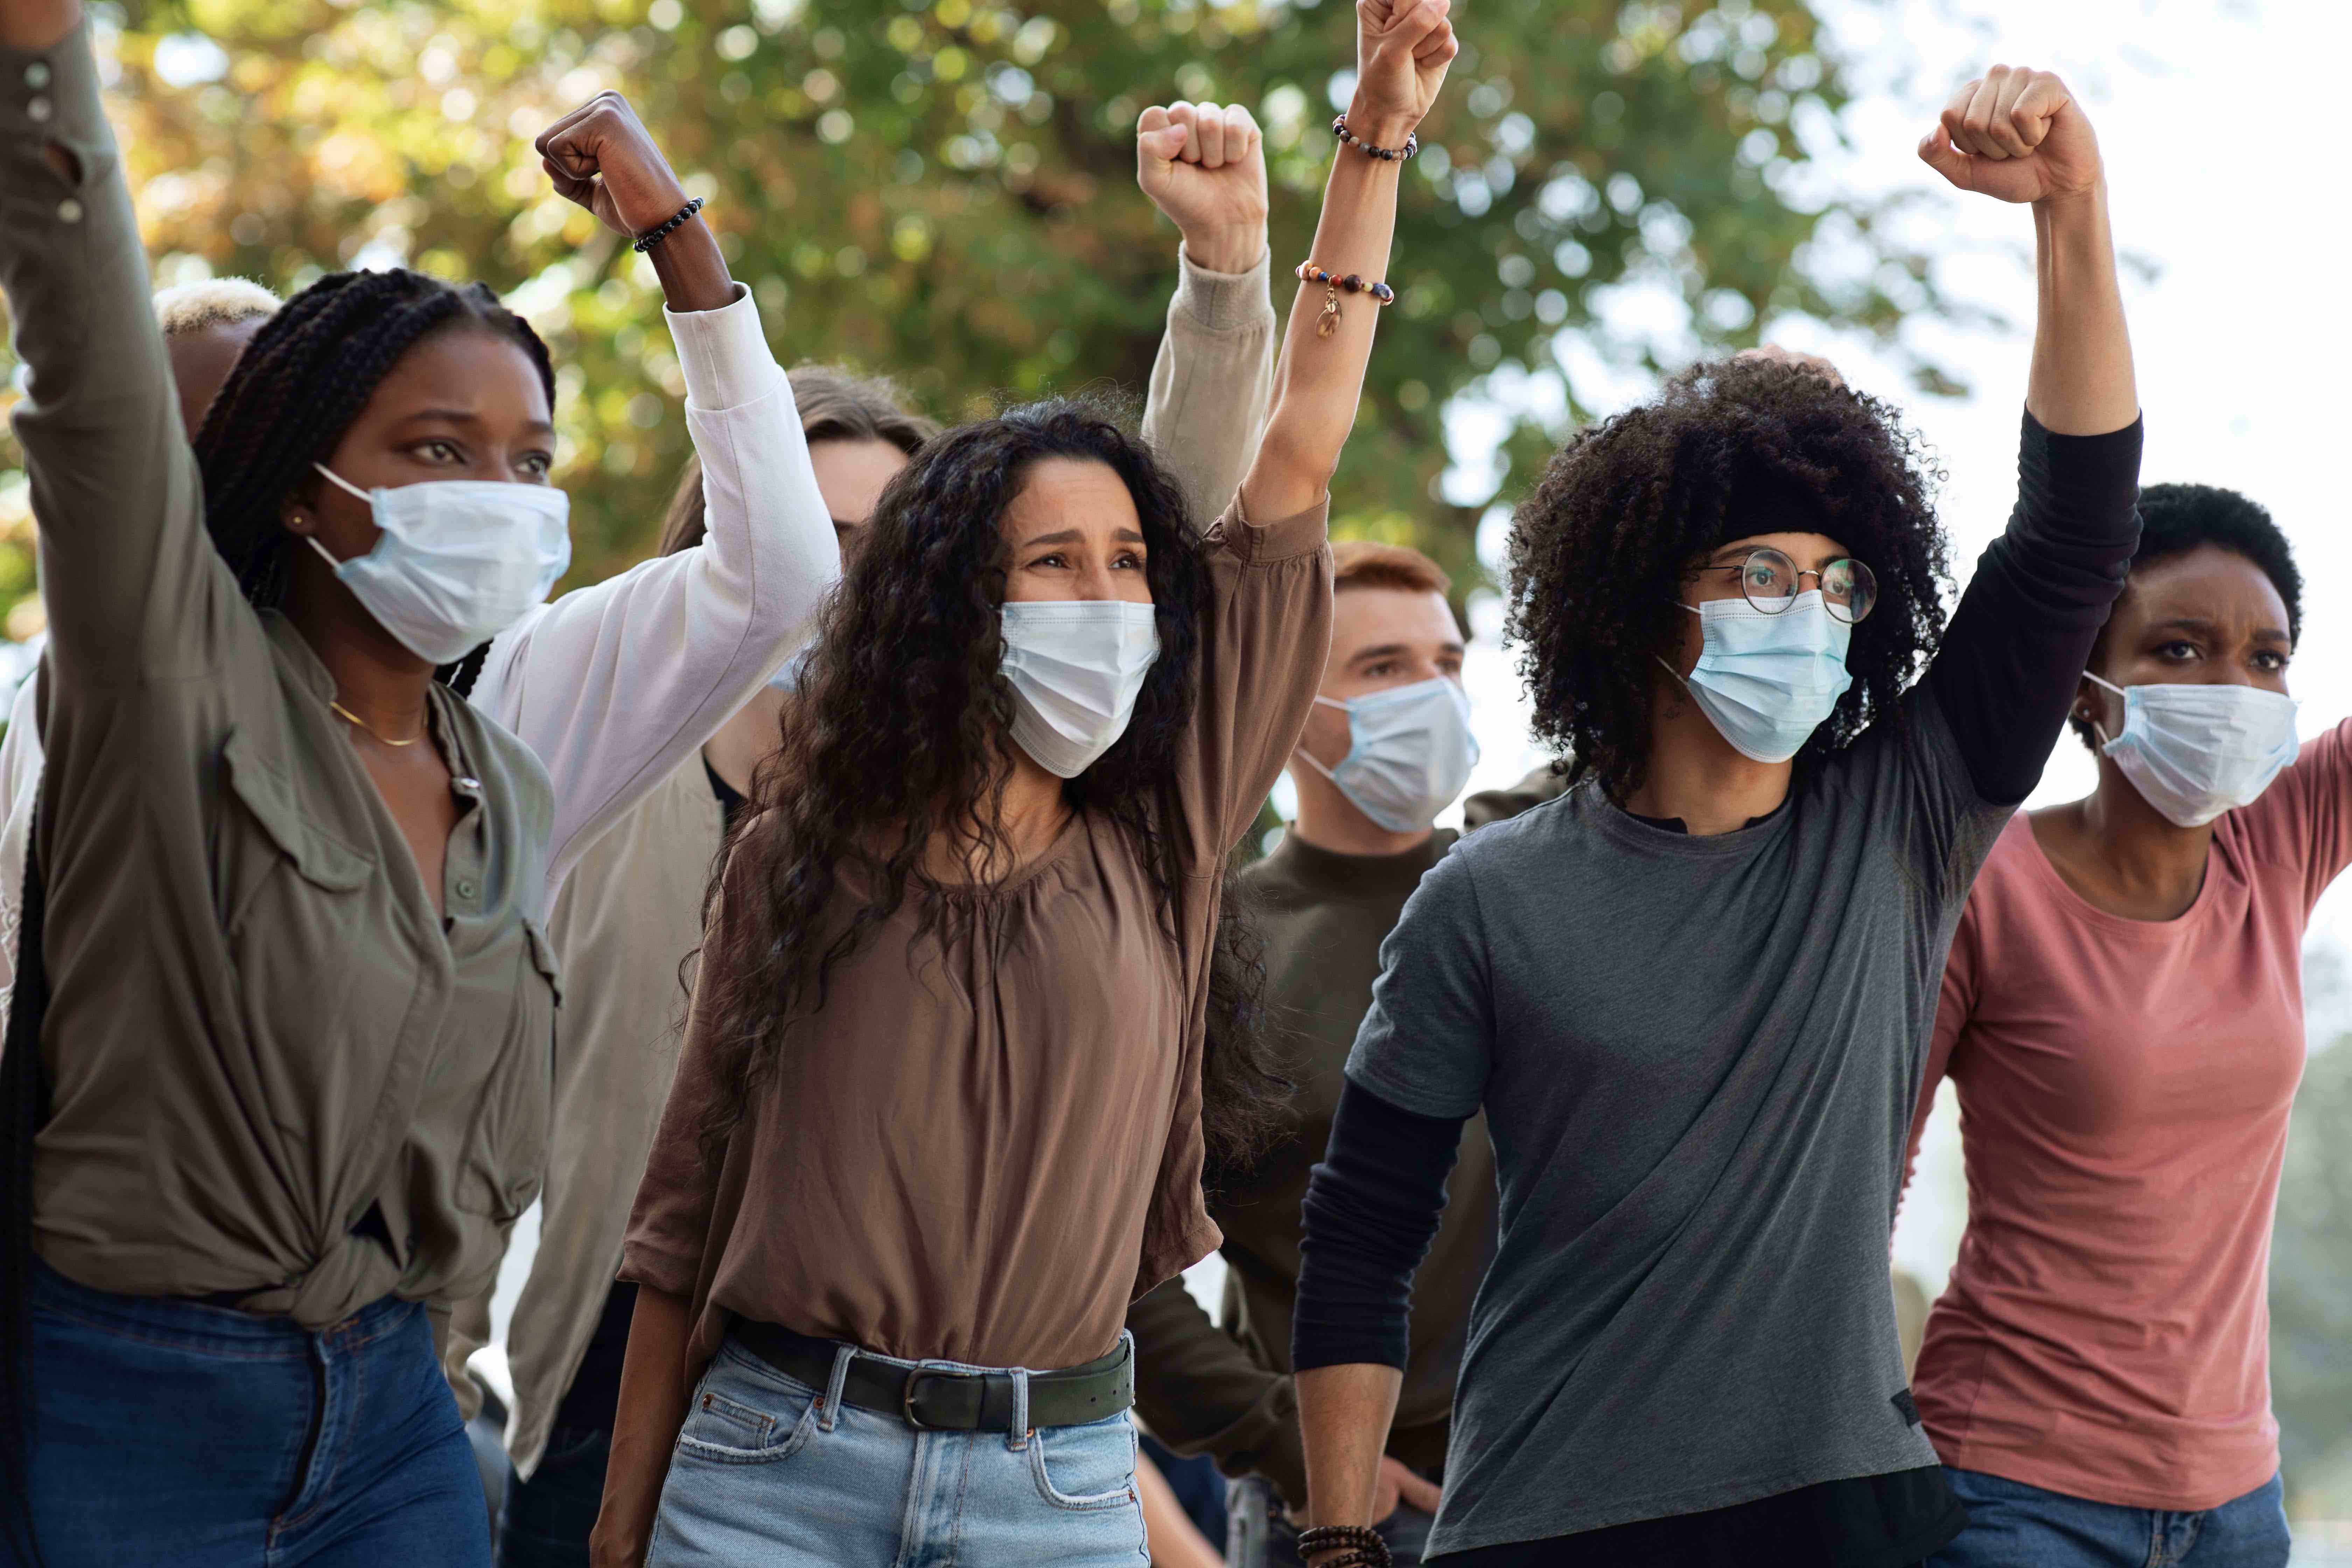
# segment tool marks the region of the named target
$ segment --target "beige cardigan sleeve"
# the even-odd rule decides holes
[[[1141,435],[1183,489],[1194,523],[1204,528],[1231,504],[1256,449],[1266,421],[1274,378],[1276,324],[1269,290],[1270,254],[1245,274],[1221,274],[1196,268],[1179,247],[1179,283],[1168,308],[1166,331],[1154,364]]]

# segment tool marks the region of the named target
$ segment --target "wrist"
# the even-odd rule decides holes
[[[1180,231],[1183,254],[1195,268],[1215,273],[1235,275],[1250,272],[1268,252],[1265,225],[1262,220],[1256,223],[1202,226]]]
[[[1358,100],[1350,104],[1346,115],[1347,128],[1358,140],[1382,148],[1400,149],[1417,128],[1421,116],[1396,110],[1382,109]]]
[[[648,183],[644,190],[629,193],[625,205],[615,195],[615,207],[632,237],[641,236],[673,219],[691,200],[677,180],[664,170],[662,179]]]
[[[2085,187],[2041,198],[2031,204],[2038,220],[2058,225],[2083,223],[2094,220],[2105,210],[2106,195],[2103,173]]]

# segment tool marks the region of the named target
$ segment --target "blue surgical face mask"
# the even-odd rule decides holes
[[[1704,647],[1689,677],[1677,677],[1727,742],[1744,756],[1762,763],[1780,763],[1796,755],[1853,684],[1844,662],[1853,627],[1830,615],[1821,591],[1801,593],[1786,611],[1767,614],[1740,596],[1681,606],[1701,616]]]
[[[2095,720],[2093,725],[2106,754],[2153,808],[2178,826],[2197,826],[2255,800],[2298,754],[2295,700],[2283,694],[2238,684],[2147,684],[2121,688],[2090,674],[2086,678],[2124,699],[2125,721],[2112,740]]]
[[[1470,709],[1466,694],[1458,681],[1442,677],[1339,701],[1319,696],[1314,700],[1349,714],[1351,749],[1336,768],[1328,768],[1302,749],[1298,755],[1327,778],[1370,821],[1391,833],[1423,831],[1461,793],[1480,753],[1469,727]]]

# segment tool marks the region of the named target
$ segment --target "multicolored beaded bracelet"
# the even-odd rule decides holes
[[[1318,266],[1311,258],[1298,265],[1297,275],[1300,280],[1325,284],[1328,295],[1318,321],[1317,333],[1322,337],[1332,336],[1339,312],[1339,297],[1341,291],[1368,294],[1381,307],[1392,303],[1395,298],[1392,289],[1384,282],[1367,282],[1357,274],[1337,275]]]
[[[1371,157],[1383,161],[1401,161],[1413,157],[1418,150],[1417,132],[1409,132],[1402,148],[1384,148],[1364,142],[1349,131],[1343,113],[1335,117],[1332,125],[1333,132],[1342,144],[1357,146]]]

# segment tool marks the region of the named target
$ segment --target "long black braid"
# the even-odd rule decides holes
[[[555,383],[547,350],[534,331],[480,283],[460,287],[420,272],[394,270],[328,275],[288,301],[247,346],[193,442],[205,485],[207,530],[250,604],[277,608],[285,599],[293,537],[282,525],[287,500],[315,479],[311,464],[328,458],[379,385],[409,349],[436,331],[465,325],[509,338],[530,356],[552,405]],[[26,1563],[42,1563],[31,1514],[30,1461],[34,1144],[49,1111],[49,1083],[39,1040],[49,998],[42,940],[47,889],[40,870],[37,813],[27,854],[15,986],[0,1066],[0,1546]],[[464,696],[482,666],[488,645],[436,672]]]

